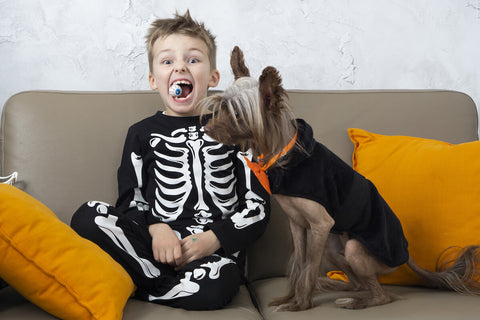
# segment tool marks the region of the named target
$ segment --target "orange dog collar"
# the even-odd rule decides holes
[[[276,155],[266,164],[262,164],[262,160],[263,156],[260,156],[259,159],[260,163],[252,162],[246,156],[245,159],[248,166],[256,176],[259,181],[268,193],[271,194],[271,191],[268,178],[266,171],[280,158],[284,156],[292,149],[296,142],[298,132],[296,132],[292,139],[287,145],[287,146],[283,148],[281,152]]]

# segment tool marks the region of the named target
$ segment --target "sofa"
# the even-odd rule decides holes
[[[127,129],[131,124],[152,114],[162,107],[160,95],[149,91],[99,92],[29,91],[13,95],[3,107],[1,127],[1,173],[2,177],[18,171],[16,187],[45,205],[67,226],[75,210],[87,200],[99,200],[114,204],[117,195],[116,174]],[[285,293],[288,286],[287,268],[292,246],[287,218],[274,200],[272,202],[271,216],[266,233],[247,250],[247,280],[233,301],[223,309],[212,311],[187,311],[144,302],[129,298],[123,310],[123,319],[272,319],[390,319],[476,319],[480,310],[480,297],[429,288],[421,285],[404,285],[384,284],[385,289],[395,297],[394,303],[360,310],[346,310],[335,307],[335,299],[350,295],[362,295],[364,292],[317,292],[314,297],[315,308],[298,312],[277,312],[267,305],[271,299]],[[478,124],[477,109],[472,99],[464,93],[445,90],[396,90],[314,91],[288,90],[290,101],[297,116],[305,119],[312,125],[316,138],[351,165],[355,145],[349,137],[348,128],[360,128],[380,135],[419,137],[454,144],[462,144],[478,140]],[[0,319],[54,319],[54,317],[26,299],[11,286],[0,289]],[[425,181],[425,188],[429,188],[435,181]]]

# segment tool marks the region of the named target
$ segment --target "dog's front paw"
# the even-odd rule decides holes
[[[348,309],[358,309],[362,308],[359,304],[357,299],[353,298],[340,298],[335,300],[335,305],[338,307]]]
[[[293,303],[289,303],[283,304],[279,306],[274,309],[275,312],[284,312],[293,311],[297,311],[299,310],[299,306],[295,303],[291,302]]]
[[[297,301],[293,301],[285,304],[280,305],[274,310],[278,312],[291,311],[298,311],[305,310],[309,309],[313,307],[313,303],[309,302],[304,302],[302,303]]]
[[[376,298],[340,298],[335,301],[335,305],[338,307],[348,309],[362,309],[374,306],[383,305],[393,301],[387,296],[383,296]]]
[[[294,298],[286,299],[285,298],[280,298],[276,299],[271,302],[270,302],[269,306],[276,306],[278,307],[274,310],[278,312],[291,311],[299,311],[309,309],[313,307],[314,306],[311,300],[312,299],[301,299],[300,301]]]
[[[271,301],[268,305],[269,306],[280,306],[289,303],[290,301],[293,297],[293,295],[286,295],[288,296],[280,297],[276,298]]]

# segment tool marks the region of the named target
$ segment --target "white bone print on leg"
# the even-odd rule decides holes
[[[220,275],[220,271],[222,267],[228,264],[235,263],[233,260],[219,256],[215,254],[214,256],[216,256],[220,258],[220,260],[215,262],[209,262],[201,265],[201,267],[206,267],[210,269],[209,276],[210,279],[218,279]]]
[[[126,237],[122,229],[116,225],[118,217],[111,215],[106,216],[98,216],[95,218],[95,222],[104,233],[111,238],[114,243],[120,248],[126,252],[138,262],[144,273],[148,278],[154,278],[160,276],[160,270],[153,265],[149,260],[139,257],[135,250],[129,241]]]
[[[149,295],[149,301],[160,300],[168,300],[176,298],[184,297],[192,295],[200,290],[200,286],[196,283],[191,280],[193,273],[191,272],[186,272],[184,278],[180,280],[180,283],[175,286],[163,296],[157,296]]]

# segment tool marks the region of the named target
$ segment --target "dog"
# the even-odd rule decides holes
[[[278,311],[291,311],[304,310],[313,307],[312,296],[315,290],[368,290],[370,294],[366,297],[350,297],[338,299],[334,302],[339,308],[358,309],[391,303],[393,299],[379,284],[378,275],[391,273],[400,265],[405,263],[432,287],[454,290],[459,292],[480,295],[480,246],[465,247],[442,271],[433,272],[420,268],[409,255],[408,246],[400,222],[372,183],[354,170],[323,145],[314,139],[311,127],[303,119],[295,119],[278,71],[273,67],[265,67],[258,81],[251,77],[241,50],[236,46],[231,53],[231,67],[236,81],[222,93],[209,96],[198,105],[203,115],[211,113],[211,118],[205,126],[206,133],[221,143],[231,145],[241,145],[244,150],[251,150],[252,159],[245,159],[266,189],[272,194],[288,217],[293,241],[293,252],[290,263],[289,288],[285,296],[273,300],[269,305],[276,306]],[[327,260],[335,267],[341,270],[348,276],[349,282],[334,280],[319,275],[323,258]],[[307,229],[311,234],[307,239]]]

